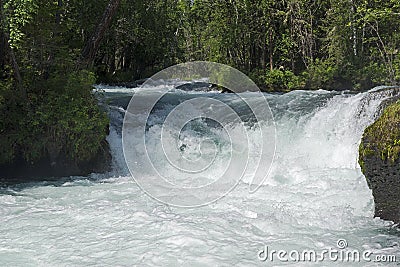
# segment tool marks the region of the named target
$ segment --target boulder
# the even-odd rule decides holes
[[[19,156],[11,163],[3,165],[0,165],[0,185],[10,185],[29,182],[40,181],[58,180],[59,177],[78,176],[86,176],[91,173],[103,173],[111,170],[111,155],[108,143],[104,140],[101,148],[90,160],[82,161],[78,161],[69,159],[62,150],[60,152],[56,146],[49,144],[47,148],[47,152],[46,156],[33,163],[28,162]]]
[[[375,216],[385,220],[392,221],[396,223],[400,223],[400,100],[392,103],[384,102],[386,107],[382,109],[382,115],[371,125],[365,130],[361,142],[359,149],[359,163],[366,178],[369,187],[372,191],[375,204]]]

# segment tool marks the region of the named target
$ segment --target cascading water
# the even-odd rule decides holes
[[[185,266],[189,265],[228,266],[279,265],[285,263],[276,259],[273,263],[259,261],[260,252],[266,245],[270,249],[291,251],[314,250],[318,252],[328,248],[337,248],[338,239],[345,239],[349,249],[362,251],[369,250],[375,255],[395,255],[400,261],[399,233],[386,222],[373,218],[373,198],[357,163],[358,145],[364,129],[374,120],[381,102],[390,95],[388,91],[378,91],[356,94],[321,91],[296,91],[285,94],[265,94],[274,115],[277,132],[275,160],[268,178],[256,193],[250,194],[248,188],[249,177],[245,175],[243,181],[230,193],[216,202],[206,206],[190,209],[171,207],[153,200],[141,191],[130,175],[122,153],[121,131],[124,112],[131,96],[139,90],[147,90],[150,95],[159,88],[103,88],[103,93],[108,103],[111,122],[109,140],[114,162],[114,171],[105,175],[93,175],[89,177],[75,177],[59,184],[41,183],[2,189],[0,196],[0,266],[72,266],[83,265],[120,266]],[[230,104],[237,100],[234,96],[215,92],[185,92],[178,90],[171,90],[154,109],[146,133],[148,147],[155,162],[163,166],[163,173],[173,179],[179,179],[173,169],[168,167],[159,155],[162,151],[157,145],[158,134],[154,130],[161,125],[168,113],[179,103],[185,100],[201,96],[211,97]],[[181,151],[188,158],[197,158],[199,152],[195,145],[206,139],[216,144],[217,154],[214,164],[221,167],[210,170],[209,177],[223,173],[229,139],[223,129],[207,120],[193,120],[181,133],[179,137]],[[259,144],[258,136],[249,123],[248,133],[251,147],[257,148]],[[349,265],[376,266],[376,262],[362,262]],[[339,263],[327,260],[315,265],[335,265]],[[249,93],[244,93],[249,101],[260,101]],[[244,113],[242,117],[250,123],[252,117]],[[295,266],[311,264],[307,262],[295,263],[288,261]],[[240,145],[241,140],[232,139]]]

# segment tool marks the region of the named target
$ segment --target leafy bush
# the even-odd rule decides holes
[[[262,69],[258,68],[253,70],[248,74],[248,76],[249,78],[260,87],[262,87],[262,88],[266,86],[265,82],[265,71]]]
[[[303,73],[303,77],[307,80],[306,85],[307,89],[316,89],[325,88],[329,87],[338,71],[337,67],[334,63],[329,60],[324,60],[316,59],[312,65],[308,69],[308,70]]]
[[[43,87],[43,94],[29,93],[29,103],[23,105],[17,101],[13,104],[8,105],[7,109],[2,110],[2,121],[6,121],[1,126],[2,136],[1,140],[0,163],[10,162],[18,155],[22,156],[26,161],[33,163],[44,157],[50,150],[63,154],[66,158],[76,162],[88,160],[94,157],[101,147],[105,139],[109,121],[105,113],[101,111],[91,91],[91,85],[96,81],[93,73],[85,71],[71,73],[65,77],[53,77],[39,85]],[[2,95],[11,100],[8,94]],[[33,92],[42,91],[37,88]]]
[[[19,128],[19,124],[20,118],[24,118],[21,113],[20,105],[18,105],[18,100],[16,96],[15,91],[13,88],[13,79],[9,79],[0,82],[0,133],[1,137],[0,140],[0,163],[9,162],[15,157],[15,146],[17,138],[17,132]]]
[[[395,73],[395,77],[394,77],[396,84],[400,84],[400,54],[397,54],[395,57],[393,64],[394,69]]]
[[[286,70],[279,70],[275,69],[271,71],[267,71],[265,77],[265,83],[268,89],[273,90],[290,90],[302,88],[304,87],[304,81],[301,76],[296,76],[292,71]]]
[[[366,90],[370,89],[375,86],[385,84],[389,82],[387,77],[388,77],[385,67],[381,66],[379,63],[375,62],[370,62],[369,64],[361,68],[360,68],[353,73],[352,78],[355,82],[354,88],[358,90]]]

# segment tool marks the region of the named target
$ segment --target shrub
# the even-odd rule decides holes
[[[33,163],[45,156],[50,147],[63,154],[66,158],[76,162],[89,160],[96,155],[105,139],[109,121],[105,112],[101,111],[92,93],[92,85],[95,80],[93,73],[86,71],[78,71],[63,77],[59,76],[51,78],[38,84],[42,89],[36,88],[28,95],[29,99],[26,105],[16,102],[8,105],[7,109],[3,109],[2,115],[6,122],[1,128],[2,132],[0,156],[0,163],[11,162],[18,155],[22,156],[27,162]],[[7,94],[2,95],[9,98]]]
[[[330,87],[330,85],[333,81],[335,76],[338,72],[338,68],[334,63],[329,60],[324,60],[316,59],[310,67],[304,72],[302,76],[306,79],[306,87],[309,89],[318,89]]]
[[[265,83],[268,89],[272,91],[290,90],[303,88],[305,84],[303,78],[299,76],[297,76],[291,71],[287,70],[283,70],[273,69],[275,70],[268,71],[266,72],[265,79]]]

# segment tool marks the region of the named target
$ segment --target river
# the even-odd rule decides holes
[[[380,104],[388,95],[377,91],[361,93],[317,91],[295,91],[284,94],[265,94],[275,119],[276,133],[276,150],[269,176],[255,193],[249,193],[247,176],[227,195],[208,205],[194,208],[181,208],[158,202],[142,191],[130,174],[125,162],[122,150],[121,133],[123,117],[130,97],[141,90],[147,90],[149,96],[160,88],[118,88],[98,86],[111,118],[109,141],[113,158],[113,171],[106,174],[93,174],[88,177],[67,177],[58,182],[44,182],[21,185],[0,189],[0,266],[274,266],[283,264],[287,266],[324,266],[337,265],[340,260],[328,259],[318,263],[295,262],[286,255],[287,263],[277,258],[261,260],[267,250],[303,251],[312,250],[318,254],[327,249],[344,250],[338,247],[338,241],[346,242],[345,249],[359,252],[370,251],[370,261],[351,262],[347,266],[386,266],[391,264],[374,262],[375,256],[396,256],[400,262],[399,232],[389,223],[373,217],[374,204],[371,192],[357,162],[358,146],[364,129],[374,121]],[[164,164],[157,153],[162,153],[157,147],[158,135],[152,132],[175,106],[184,100],[200,97],[211,97],[226,103],[236,100],[232,95],[215,92],[187,92],[175,89],[167,94],[153,112],[146,136],[152,157],[160,164]],[[224,167],[225,147],[228,140],[224,132],[204,121],[199,121],[197,126],[185,131],[183,150],[187,157],[196,157],[195,143],[205,137],[219,144],[219,152],[211,173],[219,173]],[[249,127],[248,132],[251,145],[257,147],[260,142]],[[174,171],[163,167],[164,174]],[[248,99],[252,99],[252,93],[244,93]]]

